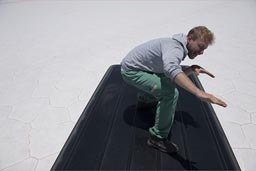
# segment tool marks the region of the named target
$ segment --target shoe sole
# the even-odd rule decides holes
[[[176,150],[172,152],[168,152],[168,151],[161,148],[158,148],[160,147],[150,142],[152,141],[148,140],[147,140],[147,144],[148,146],[156,149],[162,152],[170,154],[177,153],[179,151],[177,147],[177,150]]]

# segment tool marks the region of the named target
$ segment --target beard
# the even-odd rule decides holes
[[[189,51],[188,56],[190,59],[194,59],[197,55],[196,53],[190,52]]]

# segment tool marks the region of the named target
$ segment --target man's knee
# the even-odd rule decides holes
[[[178,99],[179,96],[179,92],[177,88],[175,88],[174,93],[174,99]]]

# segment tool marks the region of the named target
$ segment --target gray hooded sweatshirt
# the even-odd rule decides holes
[[[146,71],[156,73],[163,73],[173,81],[175,79],[176,75],[182,72],[182,68],[180,65],[181,61],[185,59],[185,58],[188,53],[186,46],[187,42],[186,35],[182,34],[177,34],[170,38],[160,38],[149,41],[142,44],[138,46],[131,50],[121,62],[121,71]]]

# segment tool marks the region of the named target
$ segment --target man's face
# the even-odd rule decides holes
[[[204,50],[208,47],[208,44],[207,43],[200,39],[192,40],[192,38],[191,37],[187,37],[187,43],[188,55],[190,59],[194,59],[197,56],[203,54]]]

